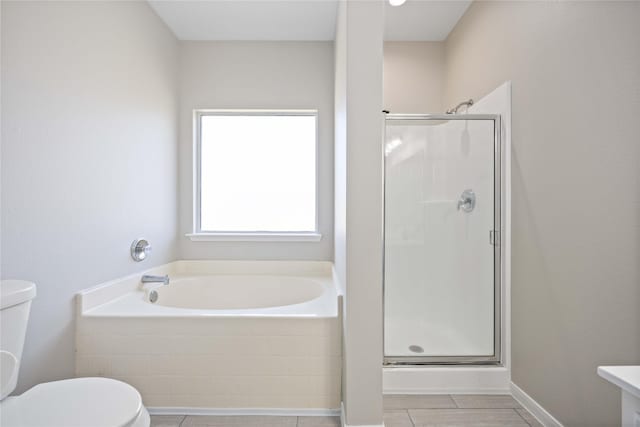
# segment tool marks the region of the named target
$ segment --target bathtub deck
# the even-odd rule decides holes
[[[220,309],[211,310],[203,309],[175,308],[150,303],[146,301],[145,292],[138,290],[125,293],[80,313],[82,317],[121,317],[138,318],[142,317],[155,318],[179,318],[228,317],[241,317],[264,318],[270,317],[293,318],[336,318],[338,314],[339,299],[331,278],[323,277],[310,277],[314,280],[322,284],[326,291],[320,297],[313,300],[301,303],[275,307],[224,310]],[[181,277],[175,276],[178,281]]]

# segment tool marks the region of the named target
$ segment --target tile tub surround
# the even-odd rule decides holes
[[[139,305],[151,305],[143,300],[143,293],[133,279],[124,279],[132,282],[129,288],[119,280],[80,294],[76,338],[76,376],[106,376],[127,382],[139,390],[147,407],[170,409],[179,414],[181,409],[237,409],[239,414],[244,409],[298,409],[302,412],[309,409],[339,409],[341,398],[341,325],[336,294],[334,316],[313,312],[313,305],[297,304],[286,313],[240,310],[234,315],[227,310],[220,316],[217,310],[193,310],[162,307],[170,312],[171,317],[134,311],[135,305],[122,306],[122,301],[129,299],[138,292]],[[211,262],[180,261],[154,270],[154,274],[184,275],[223,274],[260,274],[331,278],[331,263]],[[119,307],[115,312],[109,307]]]

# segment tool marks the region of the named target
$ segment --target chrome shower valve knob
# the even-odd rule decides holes
[[[457,205],[457,209],[466,212],[471,212],[475,208],[476,200],[476,196],[472,189],[469,189],[464,190],[459,199]]]
[[[152,249],[152,248],[148,241],[144,239],[135,239],[132,243],[130,250],[132,259],[137,262],[141,262],[147,258]]]

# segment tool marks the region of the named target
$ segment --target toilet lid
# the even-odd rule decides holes
[[[133,423],[142,409],[142,398],[136,389],[129,385],[120,381],[104,378],[79,378],[39,384],[18,397],[8,398],[2,402],[0,425],[7,427],[125,427]]]

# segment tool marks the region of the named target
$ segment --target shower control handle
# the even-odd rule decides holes
[[[149,255],[152,249],[148,241],[144,239],[137,239],[132,242],[130,249],[130,254],[134,261],[140,262],[146,259]]]
[[[476,197],[474,192],[470,189],[464,190],[459,199],[457,205],[457,209],[468,213],[472,211],[475,207],[476,201]]]

